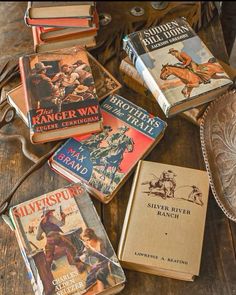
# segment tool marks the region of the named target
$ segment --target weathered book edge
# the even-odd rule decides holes
[[[128,203],[126,211],[122,230],[118,247],[118,251],[117,253],[118,259],[122,261],[123,253],[126,241],[127,230],[128,228],[129,223],[132,210],[132,207],[135,194],[137,187],[136,185],[139,177],[141,166],[143,161],[141,160],[140,160],[136,169],[135,175],[134,176],[132,185],[131,189]]]

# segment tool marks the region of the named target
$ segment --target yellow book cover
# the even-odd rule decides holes
[[[118,251],[118,256],[123,267],[184,280],[193,280],[195,276],[199,274],[202,246],[208,197],[209,184],[207,173],[199,170],[164,164],[144,161],[140,161],[136,171],[128,205]]]

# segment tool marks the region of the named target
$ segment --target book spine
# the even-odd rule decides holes
[[[141,166],[142,164],[142,160],[140,160],[137,167],[134,177],[131,190],[129,199],[125,215],[124,224],[123,222],[123,227],[120,239],[120,242],[119,242],[117,255],[118,259],[122,261],[123,253],[125,246],[127,231],[131,213],[133,201],[135,195],[136,185],[139,175]]]
[[[37,27],[32,27],[33,42],[34,44],[34,52],[37,52],[37,47],[38,45],[43,43],[41,39],[40,40],[39,32],[39,28]]]
[[[155,98],[159,104],[161,108],[167,117],[168,117],[168,113],[171,105],[163,94],[159,87],[154,78],[142,60],[137,53],[137,52],[132,44],[131,40],[129,38],[125,38],[124,43],[124,49],[128,55],[138,72]]]
[[[136,92],[140,94],[145,96],[149,96],[151,94],[147,87],[145,83],[140,76],[134,66],[129,63],[126,59],[123,59],[120,65],[120,67],[119,69],[124,83],[130,88]]]

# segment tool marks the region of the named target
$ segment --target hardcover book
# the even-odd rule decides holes
[[[96,41],[94,36],[90,36],[89,34],[81,39],[81,36],[72,36],[63,40],[59,40],[51,42],[46,42],[42,41],[37,31],[37,27],[32,27],[32,31],[34,44],[34,52],[39,53],[47,52],[50,51],[54,50],[58,50],[75,46],[83,46],[87,48],[91,48],[95,46],[96,45]]]
[[[89,192],[103,202],[108,203],[123,184],[135,166],[139,159],[145,157],[161,138],[163,135],[166,127],[166,123],[157,117],[153,116],[146,111],[122,97],[117,95],[113,95],[104,100],[101,105],[101,109],[104,121],[104,128],[103,132],[97,134],[93,134],[83,138],[79,137],[70,139],[53,155],[49,162],[50,166],[57,172],[71,181],[76,182],[82,181],[86,185]]]
[[[200,264],[208,197],[209,185],[207,173],[205,171],[164,164],[145,161],[140,161],[137,168],[133,183],[127,208],[118,250],[118,257],[123,267],[134,270],[188,281],[193,281],[195,277],[199,275]]]
[[[85,27],[71,28],[54,28],[54,30],[50,30],[45,32],[45,27],[33,26],[32,30],[34,45],[34,52],[43,52],[60,49],[74,46],[79,45],[86,46],[86,48],[90,48],[95,46],[96,44],[95,36],[97,35],[97,31],[99,26],[99,20],[98,15],[95,11],[94,15],[93,24],[90,28]]]
[[[27,11],[26,13],[30,16],[28,17],[38,19],[45,18],[58,18],[65,17],[70,18],[68,17],[87,18],[91,18],[93,14],[94,8],[94,4],[96,4],[92,1],[88,2],[78,1],[65,1],[61,2],[49,1],[29,1],[28,4]]]
[[[26,105],[32,143],[41,143],[70,137],[78,135],[102,130],[102,120],[93,77],[86,52],[84,48],[79,46],[70,48],[41,54],[34,54],[21,57],[19,63]],[[82,65],[84,67],[81,72]]]
[[[166,116],[168,117],[205,103],[212,100],[225,91],[233,83],[222,67],[206,46],[189,25],[182,17],[159,26],[132,33],[124,38],[123,46],[129,57],[132,61],[140,75],[159,104]]]
[[[96,11],[94,2],[78,2],[68,1],[64,2],[46,1],[29,1],[28,6],[25,13],[25,21],[26,25],[31,26],[68,27],[88,27],[92,26],[93,22],[94,14]]]
[[[90,64],[94,80],[96,92],[98,97],[99,101],[113,93],[117,91],[121,88],[121,84],[99,63],[88,51],[87,55],[88,55],[89,64]],[[26,125],[28,125],[27,112],[26,102],[24,98],[24,92],[22,84],[13,89],[7,93],[7,97],[9,104],[15,108],[18,115],[23,120]],[[82,68],[86,66],[82,64],[80,73],[83,74]]]
[[[61,295],[84,294],[88,295],[103,294],[115,294],[123,289],[125,281],[125,276],[103,226],[90,198],[82,185],[75,185],[66,187],[35,198],[15,206],[10,209],[10,217],[32,285],[35,294],[40,295]]]

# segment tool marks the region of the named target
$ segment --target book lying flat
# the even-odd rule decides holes
[[[89,34],[86,36],[82,38],[77,36],[76,37],[72,37],[62,40],[58,40],[54,42],[43,42],[38,39],[38,35],[35,39],[34,35],[38,33],[33,32],[34,47],[34,51],[38,53],[48,52],[49,51],[62,49],[71,47],[76,46],[82,46],[88,49],[93,47],[96,46],[96,41],[94,36],[93,35],[89,36]]]
[[[37,19],[44,18],[59,18],[64,17],[71,18],[69,17],[86,18],[91,18],[92,15],[94,10],[94,2],[81,2],[65,1],[61,2],[49,1],[30,1],[27,8],[26,14],[31,18]]]
[[[17,205],[11,208],[9,212],[10,218],[29,276],[35,295],[57,295],[61,294],[66,295],[79,294],[90,295],[101,294],[105,295],[112,294],[116,294],[124,288],[125,276],[103,226],[90,198],[83,186],[77,184],[56,190]]]
[[[155,27],[132,33],[125,37],[123,41],[123,46],[129,57],[132,61],[140,75],[159,104],[164,113],[168,117],[205,103],[214,99],[229,88],[232,82],[219,63],[199,37],[182,17]]]
[[[140,161],[137,168],[134,178],[126,213],[118,249],[118,257],[123,267],[134,270],[187,281],[193,281],[195,277],[199,275],[203,239],[208,198],[209,188],[208,174],[204,171],[165,164],[145,161]]]
[[[88,36],[92,35],[95,36],[97,32],[97,29],[95,25],[94,27],[88,28],[69,28],[59,29],[54,31],[44,32],[40,30],[40,27],[36,27],[39,31],[41,40],[44,41],[49,42],[55,40],[59,40],[71,37],[85,37],[87,33]]]
[[[99,101],[121,88],[121,84],[99,63],[89,52],[87,53],[89,62],[92,72],[95,84],[96,91]],[[27,110],[26,101],[24,97],[24,92],[22,84],[13,89],[7,93],[7,98],[10,105],[14,107],[17,113],[27,126],[28,126]]]
[[[102,130],[102,120],[93,77],[86,52],[83,47],[78,46],[70,48],[39,54],[34,54],[21,57],[19,61],[21,77],[24,90],[24,95],[30,129],[31,141],[34,143],[39,143],[51,141]]]
[[[103,132],[84,137],[79,137],[70,139],[60,148],[55,153],[49,161],[50,166],[58,173],[71,181],[76,182],[82,181],[86,186],[90,193],[104,203],[108,203],[127,179],[137,163],[139,159],[144,158],[154,147],[163,136],[167,124],[157,117],[155,117],[146,111],[122,97],[117,95],[113,95],[105,99],[101,105],[101,110],[104,122],[104,128]]]
[[[37,19],[33,19],[29,17],[26,16],[25,18],[25,22],[27,26],[34,26],[53,27],[57,27],[61,28],[68,27],[84,27],[88,28],[92,26],[93,24],[92,20],[91,19],[83,18],[58,18],[52,19],[54,18],[48,19],[50,18]]]

